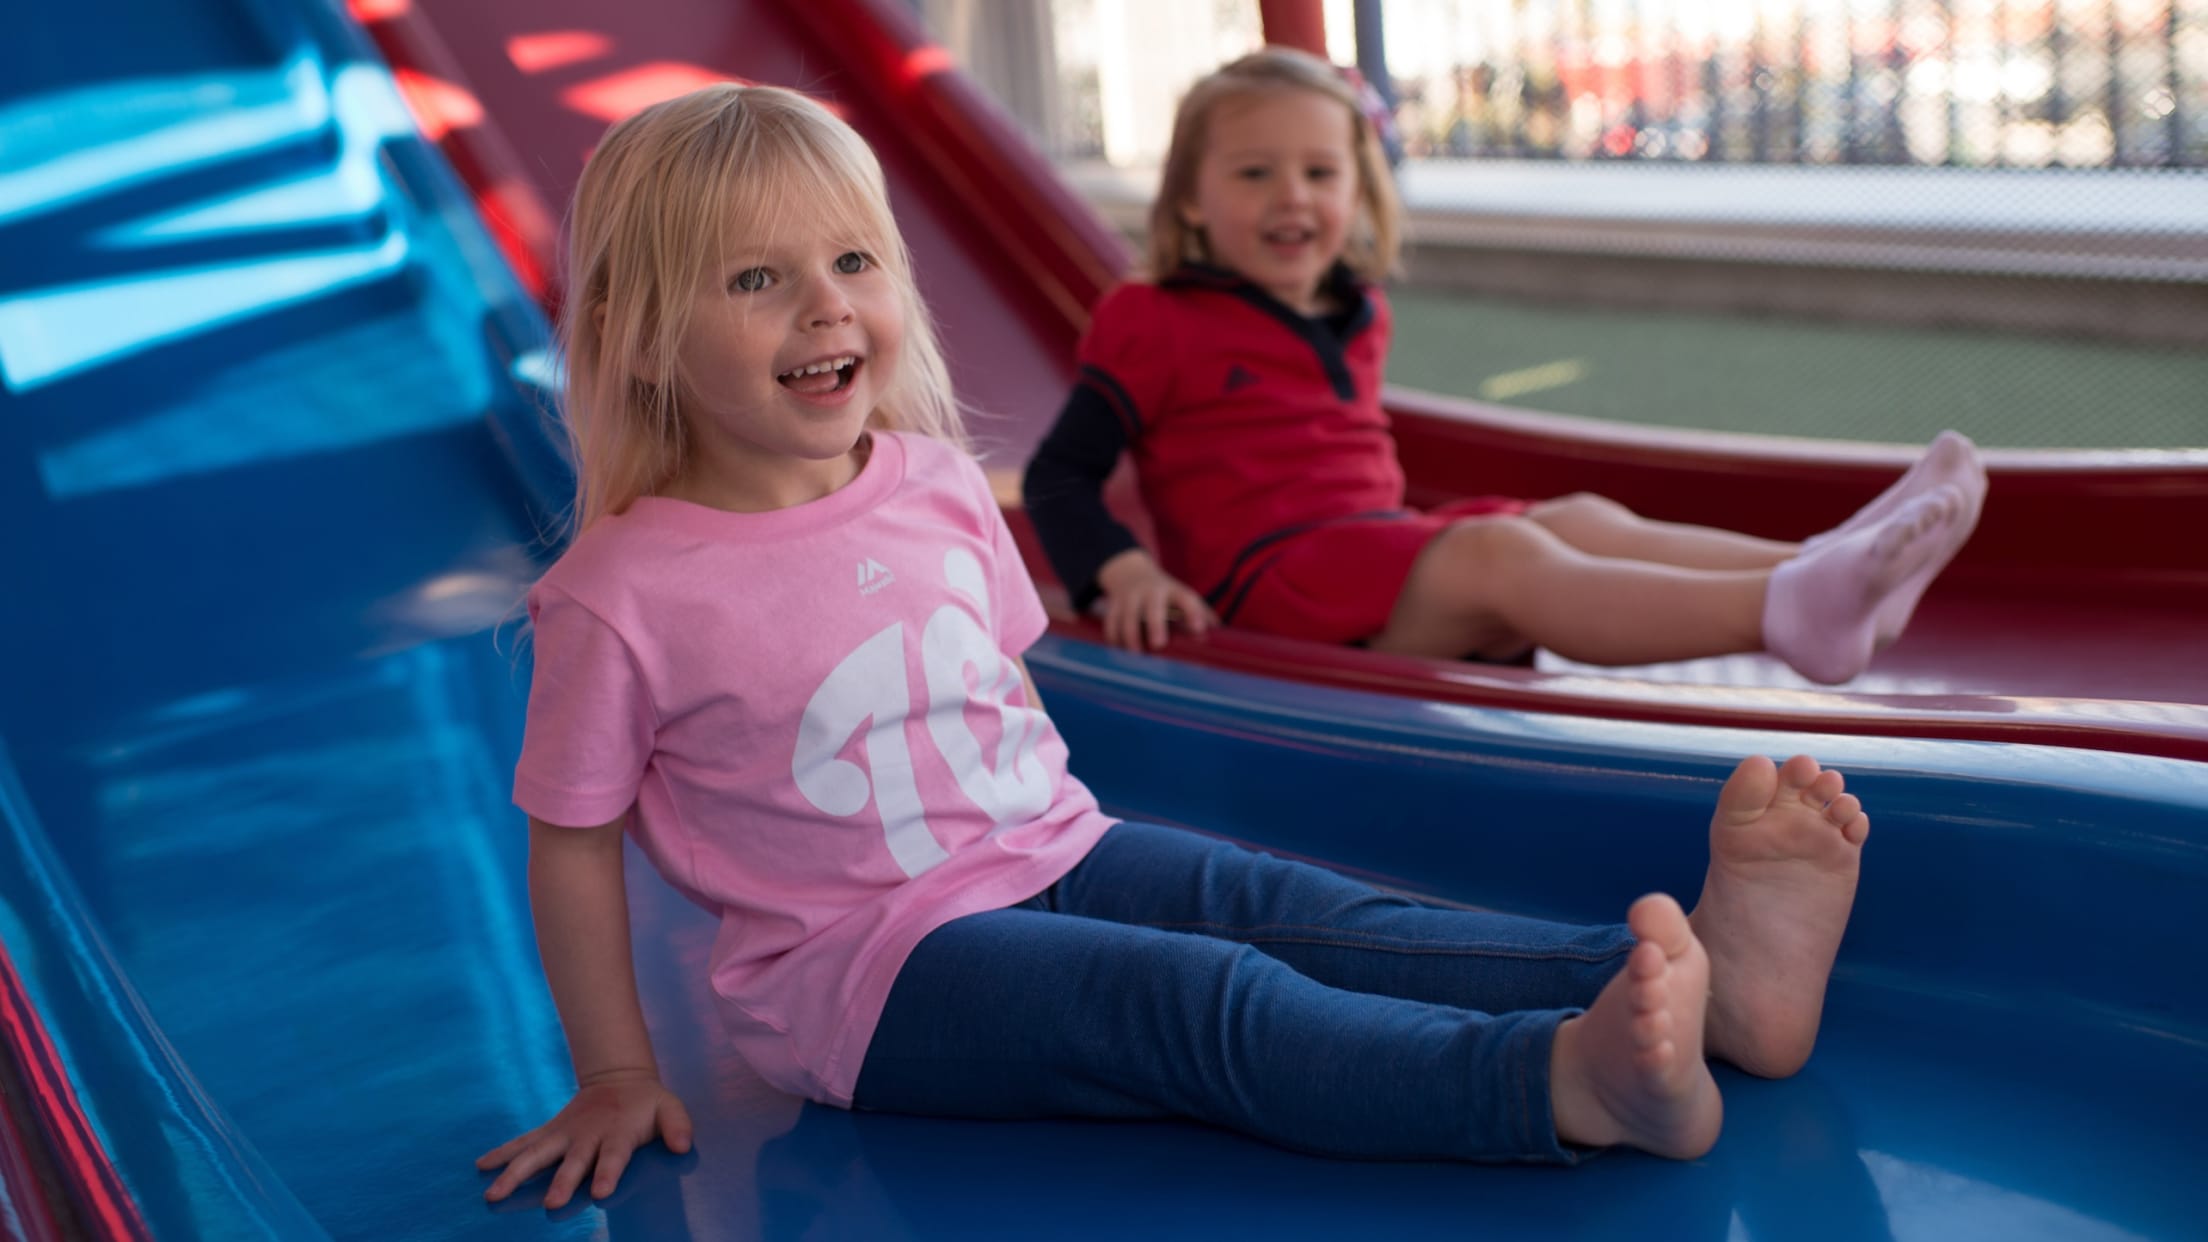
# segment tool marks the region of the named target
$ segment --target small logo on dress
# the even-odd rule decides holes
[[[1260,382],[1259,376],[1239,364],[1235,364],[1230,366],[1225,380],[1224,392],[1229,394]]]
[[[857,564],[857,583],[862,595],[871,595],[894,582],[894,575],[888,568],[869,556]]]

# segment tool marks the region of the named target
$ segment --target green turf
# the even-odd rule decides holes
[[[1537,410],[1657,425],[1905,443],[1923,442],[1944,427],[1958,428],[1984,445],[2011,447],[2208,447],[2208,351],[2047,339],[1969,330],[1913,329],[1685,313],[1542,307],[1405,289],[1392,294],[1398,327],[1387,379],[1392,383]]]

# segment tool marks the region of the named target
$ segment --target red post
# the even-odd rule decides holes
[[[1322,0],[1258,0],[1262,26],[1267,44],[1294,47],[1327,60],[1328,53]]]

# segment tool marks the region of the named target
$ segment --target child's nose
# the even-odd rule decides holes
[[[850,322],[854,313],[849,302],[834,282],[821,281],[815,283],[812,295],[807,305],[805,318],[808,327],[817,328],[835,327]]]

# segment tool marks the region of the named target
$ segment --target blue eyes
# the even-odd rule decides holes
[[[737,272],[728,284],[731,292],[761,293],[778,283],[780,278],[772,269],[765,267],[753,267]],[[870,269],[874,265],[871,257],[863,252],[849,251],[838,255],[831,265],[838,275],[857,275]]]

